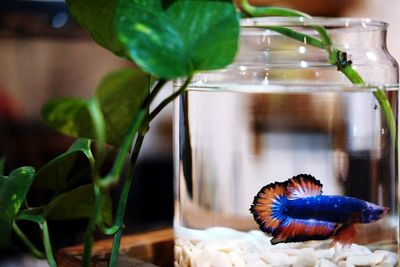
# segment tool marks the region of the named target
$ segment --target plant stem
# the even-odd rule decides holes
[[[24,244],[31,252],[34,256],[40,259],[45,259],[46,257],[46,255],[38,249],[36,247],[23,232],[18,226],[15,221],[13,224],[13,229],[16,234],[19,238]]]
[[[130,167],[127,174],[126,179],[123,185],[122,190],[119,201],[116,214],[115,225],[119,227],[119,229],[114,237],[111,256],[110,258],[109,267],[115,267],[117,263],[119,252],[120,242],[122,237],[123,231],[123,220],[125,212],[127,200],[132,182],[134,170],[145,135],[147,131],[139,131],[137,137],[130,161]],[[186,80],[182,86],[175,92],[165,99],[152,111],[144,122],[143,121],[142,127],[147,127],[148,125],[160,111],[184,91],[190,83],[192,76],[189,76]]]
[[[99,186],[95,183],[93,188],[94,192],[94,209],[88,224],[88,226],[85,233],[84,245],[83,264],[84,267],[89,267],[91,262],[92,247],[93,245],[94,240],[93,233],[95,229],[97,217],[100,213],[101,211],[101,207],[100,194],[101,194]]]
[[[96,225],[98,225],[101,230],[107,234],[111,234],[120,232],[120,226],[117,222],[113,227],[107,228],[103,224],[101,216],[102,200],[103,193],[102,189],[106,188],[118,182],[128,153],[131,147],[132,142],[148,112],[147,111],[150,105],[158,93],[160,91],[167,81],[165,80],[159,80],[147,99],[145,100],[140,109],[133,119],[127,133],[124,138],[122,143],[119,149],[111,171],[103,178],[99,178],[97,174],[98,168],[96,168],[96,172],[92,174],[95,182],[94,186],[95,204],[95,209],[89,221],[86,233],[84,245],[84,250],[83,265],[86,267],[90,266],[92,248],[94,240],[93,235]],[[92,109],[89,109],[92,115],[96,115],[96,106],[92,104]],[[98,147],[99,151],[102,148]],[[99,130],[98,133],[102,134]]]
[[[396,131],[396,121],[393,112],[391,108],[391,105],[386,95],[385,91],[379,88],[375,91],[373,93],[384,113],[384,116],[388,125],[389,130],[391,137],[394,142],[395,148],[395,153],[397,159],[398,152],[397,154],[398,146],[398,141]]]
[[[20,220],[28,221],[37,223],[39,226],[42,223],[43,219],[42,215],[25,213],[25,210],[24,213],[22,213],[18,214],[15,220],[17,221]],[[35,209],[35,210],[38,208],[33,208],[30,210]]]
[[[310,17],[308,14],[291,9],[287,8],[275,7],[256,7],[252,5],[249,4],[247,0],[242,0],[240,1],[242,9],[247,13],[253,17],[270,16],[274,16],[295,17]]]
[[[277,32],[283,35],[288,36],[291,38],[309,45],[311,45],[318,48],[324,48],[323,44],[322,44],[321,40],[310,35],[305,34],[286,27],[274,26],[266,26],[262,28],[264,28]]]
[[[96,156],[97,168],[101,168],[99,167],[103,165],[102,164],[104,156],[104,145],[106,141],[105,123],[102,111],[99,102],[97,98],[90,98],[87,103],[87,108],[89,112],[94,130],[96,139],[97,140],[96,145]]]
[[[173,93],[168,97],[161,102],[149,115],[146,121],[148,123],[154,119],[165,106],[166,106],[177,97],[182,93],[183,93],[191,81],[192,80],[192,76],[189,76],[184,83],[180,88],[180,89]]]
[[[49,235],[47,221],[44,219],[41,225],[41,226],[43,233],[43,238],[44,246],[48,262],[51,267],[56,267],[57,265],[52,252],[52,248]]]
[[[47,259],[48,262],[51,267],[56,267],[57,265],[52,252],[52,248],[49,235],[47,222],[42,215],[35,214],[21,213],[16,217],[15,221],[22,220],[29,221],[37,223],[42,231],[43,235],[43,244],[44,246]]]
[[[83,262],[83,266],[88,267],[90,266],[91,259],[92,247],[94,240],[93,234],[98,217],[101,212],[101,193],[96,181],[99,180],[99,175],[104,159],[104,147],[106,140],[105,124],[103,114],[101,110],[99,102],[97,98],[90,98],[87,103],[87,108],[91,118],[97,142],[96,143],[96,160],[91,165],[91,176],[94,182],[93,188],[94,194],[94,209],[92,213],[85,233],[84,246]]]
[[[241,7],[245,12],[253,17],[270,16],[296,17],[311,18],[308,14],[291,9],[287,8],[275,7],[256,7],[249,4],[247,0],[241,0]],[[314,30],[318,32],[322,40],[322,44],[324,48],[329,49],[332,44],[329,35],[324,27],[319,25],[310,25]]]
[[[123,221],[128,197],[133,178],[134,169],[145,135],[144,133],[139,133],[137,137],[130,161],[131,162],[126,178],[122,187],[122,191],[119,200],[115,218],[115,224],[118,228],[118,231],[115,233],[113,243],[111,255],[109,263],[109,266],[112,267],[116,266],[118,258],[119,253],[120,243],[123,231]]]
[[[119,149],[113,166],[110,172],[102,179],[96,180],[100,187],[107,187],[118,182],[121,173],[128,153],[131,147],[133,140],[139,129],[148,112],[147,113],[148,108],[153,100],[164,85],[168,81],[164,80],[159,80],[147,99],[142,105],[141,109],[139,111],[133,119],[127,133],[124,138],[122,143]]]

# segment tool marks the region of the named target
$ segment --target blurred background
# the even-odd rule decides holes
[[[56,132],[45,125],[40,116],[41,107],[47,99],[59,96],[90,96],[99,81],[106,73],[119,68],[130,66],[129,62],[120,59],[94,43],[88,34],[77,25],[66,9],[64,2],[52,0],[42,1],[33,1],[1,0],[0,5],[0,156],[6,156],[6,170],[9,171],[20,166],[29,165],[39,168],[52,158],[66,150],[73,140]],[[127,212],[126,227],[127,233],[171,226],[173,214],[172,155],[172,106],[168,106],[152,124],[150,133],[146,139],[140,157]],[[400,58],[400,17],[397,13],[400,8],[400,0],[372,0],[368,1],[358,0],[310,0],[272,1],[254,0],[253,4],[263,4],[295,8],[315,16],[326,16],[367,17],[388,22],[390,26],[388,32],[388,49],[398,61]],[[67,246],[81,241],[84,222],[70,222],[67,227],[61,222],[54,222],[49,228],[56,233],[55,247]],[[150,206],[161,207],[155,211],[147,209]],[[169,87],[163,94],[168,94]]]

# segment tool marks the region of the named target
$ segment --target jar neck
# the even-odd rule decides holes
[[[246,64],[258,64],[262,63],[275,65],[276,64],[297,64],[298,61],[314,62],[318,65],[328,65],[329,55],[325,49],[314,45],[316,43],[309,42],[305,39],[301,41],[292,37],[284,35],[273,30],[260,27],[245,28],[242,29],[241,35],[240,48],[236,62]],[[347,53],[354,64],[368,60],[368,56],[372,62],[378,57],[391,57],[387,50],[386,43],[387,26],[383,27],[364,27],[358,25],[351,27],[335,27],[327,28],[333,47]],[[314,40],[321,38],[312,27],[296,26],[291,28],[292,30],[314,38]]]
[[[386,28],[384,29],[374,29],[354,30],[345,28],[347,29],[343,29],[334,31],[328,31],[332,40],[333,45],[338,48],[344,51],[362,50],[368,49],[369,50],[382,49],[386,49],[386,40],[387,32]]]
[[[383,27],[369,27],[363,28],[356,26],[358,27],[345,27],[327,28],[327,31],[334,46],[340,49],[381,48],[386,48],[386,42],[387,26]],[[280,49],[285,48],[282,44],[283,42],[290,44],[293,39],[292,37],[286,36],[273,30],[260,27],[243,27],[241,33],[242,45],[250,44],[259,48],[270,49]],[[317,39],[321,39],[317,32],[310,27],[298,26],[289,28],[292,30]],[[297,43],[313,47],[313,44],[305,39],[302,41],[296,40]],[[281,26],[286,28],[286,26]]]

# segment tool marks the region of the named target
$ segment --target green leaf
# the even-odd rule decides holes
[[[89,184],[77,188],[71,191],[62,194],[57,197],[45,206],[43,208],[43,213],[46,218],[50,220],[68,220],[75,219],[90,218],[93,212],[94,208],[94,191],[93,184]],[[108,223],[111,221],[111,199],[108,195],[108,197],[102,211],[104,220]]]
[[[125,46],[133,60],[145,71],[157,77],[169,79],[191,75],[194,71],[219,69],[233,62],[238,46],[239,30],[239,19],[236,11],[232,3],[223,1],[200,0],[194,1],[177,1],[173,3],[165,10],[160,7],[161,0],[151,1],[159,3],[151,8],[143,6],[146,0],[118,0],[116,10],[116,28],[119,39]]]
[[[4,175],[5,173],[5,167],[6,159],[5,157],[1,157],[0,160],[0,175]]]
[[[141,104],[147,95],[149,90],[150,76],[138,69],[123,69],[111,73],[104,78],[100,83],[96,91],[96,96],[105,120],[106,140],[107,144],[119,145],[128,129],[131,120],[139,109]],[[75,137],[95,138],[94,130],[87,107],[89,100],[73,98],[62,98],[60,99],[52,100],[45,104],[42,111],[43,117],[50,126],[67,135]]]
[[[48,102],[44,105],[42,110],[42,114],[47,123],[52,127],[65,134],[74,137],[79,137],[94,138],[94,132],[91,121],[89,113],[87,107],[87,100],[78,98],[57,98],[59,99],[52,100]]]
[[[0,205],[1,209],[0,224],[0,249],[8,248],[11,244],[11,238],[12,226],[14,219],[19,211],[20,208],[25,199],[27,193],[32,183],[35,174],[35,170],[31,167],[23,167],[13,170],[8,177],[4,176],[0,176]]]
[[[87,30],[98,44],[109,50],[119,56],[126,56],[124,48],[116,36],[114,24],[115,18],[115,0],[65,0],[69,10],[81,26]]]
[[[186,75],[191,69],[187,60],[185,44],[179,35],[179,33],[170,20],[162,10],[155,10],[144,8],[136,4],[129,1],[119,1],[117,12],[117,30],[121,41],[126,47],[135,63],[140,66],[143,70],[155,76],[163,78],[172,78]]]
[[[186,46],[190,61],[195,71],[219,69],[229,64],[233,61],[237,51],[239,34],[239,19],[232,3],[215,1],[176,1],[167,11],[169,17],[174,18],[174,24],[178,29]]]
[[[90,147],[91,141],[88,139],[80,139],[76,140],[67,151],[49,162],[38,171],[35,178],[34,185],[36,187],[40,187],[48,189],[55,191],[61,190],[66,184],[68,176],[73,165],[76,159],[79,154],[83,154],[90,161],[88,162],[93,162],[93,156]]]
[[[98,98],[105,121],[106,127],[106,135],[107,143],[116,145],[120,144],[130,125],[132,119],[139,110],[149,92],[150,77],[142,71],[138,69],[122,69],[111,73],[102,80],[96,90],[96,97]]]

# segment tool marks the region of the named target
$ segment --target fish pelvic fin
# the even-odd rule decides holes
[[[322,186],[321,182],[314,177],[310,175],[306,174],[301,174],[296,176],[295,176],[287,181],[287,195],[288,199],[292,199],[303,198],[313,196],[317,196],[322,194]]]
[[[273,238],[270,243],[274,245],[279,243],[298,242],[313,240],[323,240],[327,239],[333,235],[337,227],[336,223],[321,221],[310,219],[306,220],[302,219],[293,219],[287,218],[273,234]]]
[[[343,225],[337,229],[334,235],[334,240],[331,242],[330,246],[332,247],[337,243],[339,243],[346,247],[351,245],[354,239],[355,233],[356,233],[355,226],[354,224],[346,224],[344,225]]]
[[[265,186],[260,190],[254,198],[254,200],[250,208],[251,213],[253,214],[254,220],[258,223],[261,230],[268,233],[272,234],[279,227],[282,222],[286,219],[283,213],[284,206],[284,202],[287,200],[286,195],[286,190],[287,182],[279,183],[281,182],[276,182]]]

